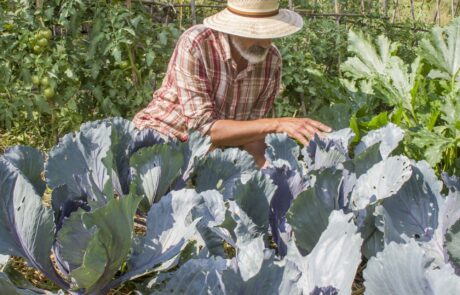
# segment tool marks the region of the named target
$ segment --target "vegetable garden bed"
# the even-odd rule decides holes
[[[364,291],[359,285],[364,280],[365,294],[408,294],[417,286],[414,294],[455,294],[460,288],[460,279],[457,275],[460,214],[459,179],[445,175],[443,184],[425,161],[415,162],[397,152],[404,134],[403,130],[390,124],[361,138],[350,157],[349,146],[355,136],[349,128],[337,131],[323,139],[316,138],[302,149],[284,134],[267,135],[266,157],[272,165],[258,171],[250,154],[235,148],[208,152],[210,140],[194,132],[187,143],[173,141],[165,142],[151,130],[137,131],[129,121],[116,118],[84,124],[77,133],[65,135],[46,157],[36,149],[18,146],[7,150],[0,160],[0,209],[3,213],[0,224],[3,239],[0,248],[2,254],[20,256],[62,290],[82,294],[105,294],[111,292],[127,292],[132,287],[142,294],[351,294]],[[0,286],[14,294],[31,294],[45,291],[19,284],[8,272],[0,273]],[[145,232],[134,229],[135,215],[138,221],[145,219]],[[45,205],[41,199],[47,190],[51,192],[51,207]],[[17,270],[25,267],[16,259]]]

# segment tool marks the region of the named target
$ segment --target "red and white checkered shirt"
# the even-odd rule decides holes
[[[135,115],[133,121],[138,129],[152,128],[167,136],[175,137],[181,140],[187,140],[187,130],[198,130],[204,134],[208,132],[214,122],[219,119],[242,120],[252,120],[262,118],[268,113],[279,90],[281,76],[282,62],[281,56],[277,48],[272,45],[264,62],[257,64],[250,64],[241,72],[237,74],[236,63],[232,60],[228,35],[205,27],[201,25],[197,25],[184,32],[179,39],[170,61],[166,75],[161,87],[153,95],[153,99],[147,107]]]

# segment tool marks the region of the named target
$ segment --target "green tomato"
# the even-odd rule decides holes
[[[38,45],[34,45],[33,48],[34,53],[38,54],[42,52],[43,50],[43,48],[42,47]]]
[[[43,95],[44,93],[44,95],[48,100],[53,98],[55,95],[54,89],[50,87],[49,87],[45,89]]]
[[[47,77],[43,77],[40,82],[42,86],[46,87],[49,86],[49,78]]]
[[[36,32],[36,34],[35,34],[38,39],[43,38],[44,38],[44,30],[39,30],[41,31]]]
[[[34,75],[33,77],[32,75],[32,83],[37,86],[40,84],[40,78],[38,76]]]
[[[40,32],[42,37],[48,40],[50,40],[52,37],[52,31],[48,29],[45,30]]]
[[[119,67],[122,69],[126,69],[129,65],[130,64],[126,61],[123,61],[119,63]]]
[[[38,40],[37,44],[42,47],[46,47],[48,44],[48,40],[44,38],[42,38]]]

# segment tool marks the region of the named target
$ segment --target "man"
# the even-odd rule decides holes
[[[187,140],[187,131],[193,129],[210,136],[214,146],[223,147],[241,147],[254,156],[257,166],[262,167],[265,163],[264,152],[265,148],[264,139],[267,134],[284,132],[306,145],[315,133],[329,132],[330,128],[322,123],[306,118],[264,118],[271,108],[280,86],[282,62],[279,50],[272,44],[271,39],[287,36],[300,30],[304,22],[297,13],[279,8],[278,0],[229,0],[226,9],[204,20],[204,25],[197,25],[184,32],[178,41],[161,88],[154,93],[152,102],[143,110],[136,115],[133,121],[138,128],[153,128],[165,135]]]

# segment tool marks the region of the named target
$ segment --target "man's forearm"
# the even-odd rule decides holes
[[[259,119],[257,120],[246,121],[226,120],[217,120],[212,126],[208,134],[210,135],[212,143],[216,146],[224,147],[233,146],[241,146],[256,141],[264,140],[264,139],[267,134],[277,132],[277,120],[273,119]]]
[[[306,146],[309,140],[313,138],[315,134],[322,136],[323,132],[329,132],[332,130],[329,126],[325,125],[320,122],[307,118],[292,118],[287,117],[283,118],[275,118],[261,119],[249,121],[223,120],[217,120],[212,126],[208,133],[214,146],[220,147],[241,146],[257,141],[263,141],[268,133],[285,133],[289,136],[297,140],[302,144]]]

